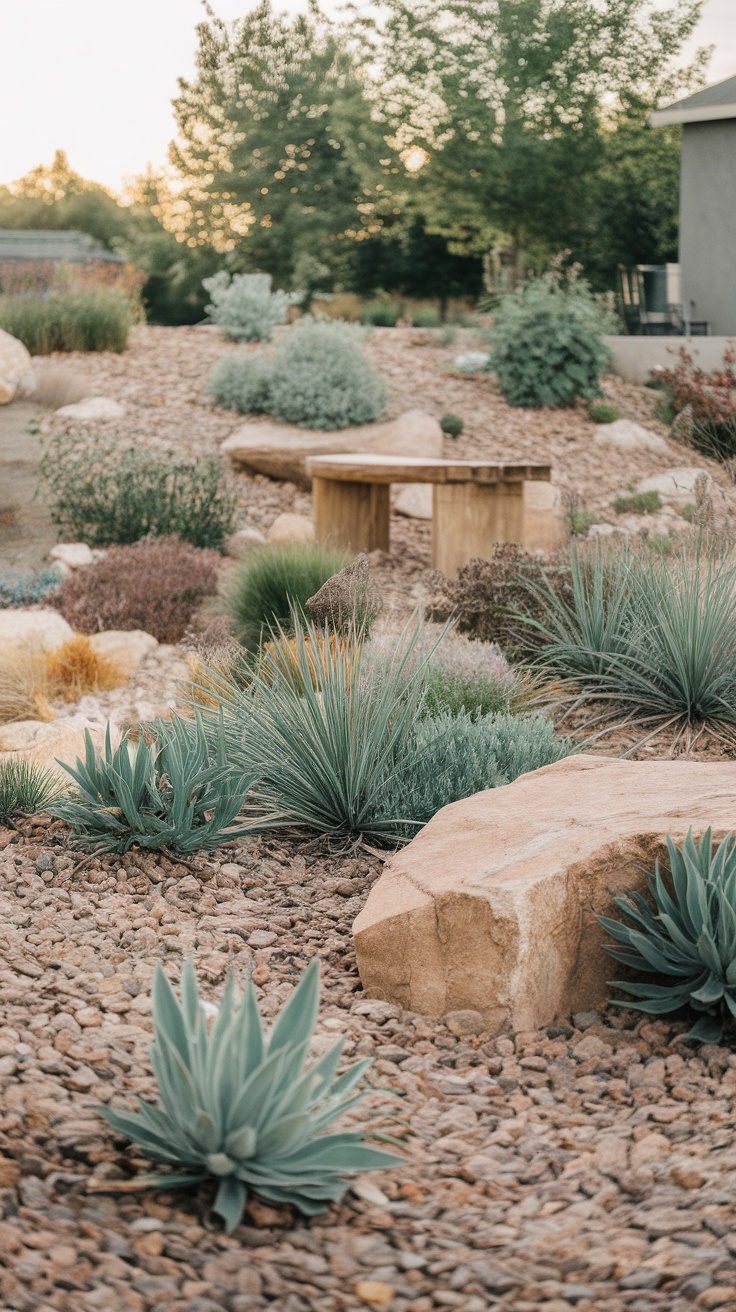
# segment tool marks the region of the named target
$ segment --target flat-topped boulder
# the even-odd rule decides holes
[[[391,420],[352,427],[332,432],[304,429],[292,425],[263,420],[243,424],[222,443],[221,450],[235,466],[247,471],[294,482],[308,488],[312,482],[306,462],[316,455],[367,454],[441,458],[443,451],[443,435],[438,421],[431,416],[414,408]]]
[[[443,808],[405,849],[392,858],[353,925],[360,978],[368,995],[435,1018],[454,1011],[473,1010],[481,1014],[488,1030],[532,1031],[546,1026],[559,1017],[599,1007],[610,994],[606,981],[624,970],[607,955],[597,916],[614,914],[613,897],[633,888],[642,889],[656,856],[665,854],[665,834],[681,840],[691,825],[697,839],[712,825],[716,839],[736,827],[736,763],[682,761],[631,762],[580,754],[521,777],[510,785],[481,793]]]

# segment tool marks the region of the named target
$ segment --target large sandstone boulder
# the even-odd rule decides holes
[[[31,356],[24,344],[4,330],[0,330],[0,405],[7,404],[12,401],[19,387],[31,370]]]
[[[636,486],[637,493],[657,492],[663,501],[686,502],[694,497],[697,480],[704,476],[708,489],[713,481],[710,473],[702,467],[680,467],[642,479]]]
[[[443,451],[443,435],[438,420],[414,408],[395,419],[331,432],[309,430],[265,420],[242,425],[222,443],[221,450],[235,465],[248,471],[294,482],[306,488],[311,483],[306,461],[316,455],[365,453],[370,454],[441,458]]]
[[[152,635],[142,630],[108,630],[90,635],[90,644],[97,655],[111,660],[127,678],[145,657],[159,645],[158,640]]]
[[[614,913],[612,896],[645,885],[644,871],[663,850],[667,832],[681,840],[691,825],[697,838],[712,824],[716,837],[736,827],[736,763],[680,761],[634,762],[580,755],[527,774],[508,786],[481,793],[442,809],[406,848],[395,856],[371,892],[353,927],[360,976],[367,994],[432,1017],[468,1008],[481,1013],[488,1030],[536,1030],[562,1016],[600,1006],[609,993],[606,981],[624,970],[605,953],[597,915]]]
[[[99,724],[95,724],[82,715],[59,718],[51,722],[28,720],[0,726],[0,761],[21,757],[28,759],[68,780],[69,776],[57,762],[61,761],[73,766],[78,758],[83,758],[85,751],[85,730],[89,730],[96,747],[101,749],[104,742],[104,728]],[[114,740],[120,737],[118,731],[114,730]]]
[[[620,419],[609,424],[597,425],[594,432],[594,443],[600,446],[612,446],[623,451],[646,451],[667,452],[667,441],[656,433],[633,421],[626,419]]]
[[[73,630],[66,620],[55,610],[45,607],[33,610],[18,609],[14,608],[0,609],[0,650],[11,648],[32,648],[49,652],[55,650],[73,637]]]

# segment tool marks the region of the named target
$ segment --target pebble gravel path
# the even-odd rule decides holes
[[[685,1048],[680,1028],[627,1016],[588,1013],[540,1032],[490,1038],[475,1012],[458,1012],[434,1022],[362,995],[353,952],[350,927],[383,863],[377,855],[356,850],[330,854],[312,844],[254,839],[178,865],[154,853],[91,860],[70,849],[52,823],[21,832],[0,829],[0,1308],[22,1312],[256,1312],[316,1312],[384,1308],[394,1312],[511,1309],[515,1312],[687,1312],[692,1308],[736,1312],[736,1057],[725,1047]],[[151,978],[158,959],[176,981],[184,957],[192,955],[204,996],[218,998],[230,967],[252,971],[265,1016],[273,1015],[314,953],[323,961],[323,998],[314,1054],[345,1032],[349,1058],[371,1056],[371,1098],[364,1106],[374,1128],[399,1140],[405,1167],[359,1178],[341,1206],[309,1222],[254,1200],[236,1233],[226,1237],[210,1212],[211,1192],[101,1192],[146,1165],[96,1116],[96,1104],[130,1105],[134,1095],[155,1096],[149,1059]]]

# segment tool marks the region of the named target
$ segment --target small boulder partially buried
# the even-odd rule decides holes
[[[580,755],[523,776],[507,786],[483,792],[443,808],[405,849],[396,854],[373,888],[353,927],[359,973],[367,995],[437,1019],[452,1012],[477,1011],[490,1031],[531,1031],[547,1026],[557,1018],[600,1007],[610,995],[607,981],[623,970],[605,953],[598,916],[616,914],[612,898],[635,887],[641,890],[668,833],[681,840],[691,825],[697,839],[712,825],[716,839],[736,827],[736,763],[683,760],[634,762]]]

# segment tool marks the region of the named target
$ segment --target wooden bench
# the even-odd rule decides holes
[[[524,512],[523,489],[525,481],[550,481],[551,467],[543,464],[516,464],[370,455],[315,456],[307,463],[312,477],[315,535],[318,540],[355,551],[390,550],[390,484],[395,483],[429,483],[433,485],[432,564],[449,576],[473,558],[487,556],[493,542],[517,542],[524,545]]]

